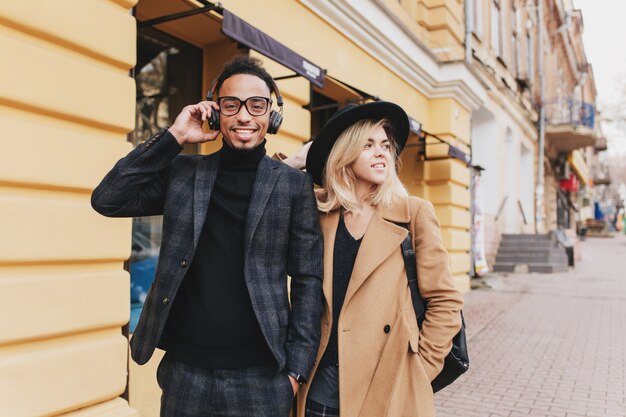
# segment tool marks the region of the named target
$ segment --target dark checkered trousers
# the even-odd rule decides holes
[[[308,400],[306,406],[305,417],[339,417],[339,409],[331,407],[326,406],[311,400]]]
[[[157,380],[162,391],[160,416],[175,417],[240,417],[244,416],[265,417],[285,417],[289,415],[294,396],[292,385],[286,372],[276,372],[276,367],[258,367],[239,370],[214,370],[190,366],[174,360],[170,355],[166,354],[157,370]]]

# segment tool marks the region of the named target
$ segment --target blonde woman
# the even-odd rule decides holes
[[[430,383],[442,368],[444,359],[451,347],[451,340],[461,327],[460,314],[463,299],[453,285],[446,252],[442,244],[439,225],[431,203],[409,195],[397,176],[397,157],[408,138],[409,124],[407,115],[399,106],[385,101],[360,105],[350,105],[336,113],[322,129],[308,149],[306,168],[320,188],[316,195],[324,241],[324,307],[320,348],[311,378],[298,391],[298,416],[309,417],[329,416],[356,417],[435,416],[433,394]],[[428,302],[428,313],[420,331],[412,306],[400,245],[407,235],[407,223],[414,239],[421,295]],[[301,165],[306,147],[300,156],[284,161],[293,166]]]

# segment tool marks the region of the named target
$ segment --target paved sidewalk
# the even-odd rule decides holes
[[[453,385],[436,394],[437,417],[519,417],[523,416],[552,417],[626,417],[626,236],[619,235],[612,239],[591,238],[583,242],[583,258],[571,272],[552,274],[495,274],[484,280],[490,288],[472,290],[466,297],[465,315],[469,339],[470,371]]]

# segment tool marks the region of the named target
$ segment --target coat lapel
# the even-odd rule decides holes
[[[324,240],[324,258],[323,256],[324,269],[323,292],[326,305],[325,313],[327,321],[330,325],[332,322],[332,293],[334,244],[335,238],[340,216],[339,211],[335,211],[329,214],[321,215],[320,220],[320,224]]]
[[[274,187],[280,175],[278,171],[278,162],[272,161],[269,157],[264,156],[259,163],[249,205],[245,230],[245,240],[244,253],[247,257],[254,233],[267,204]]]
[[[194,243],[194,248],[197,243],[204,224],[211,194],[216,179],[219,166],[219,153],[214,153],[200,160],[196,167],[194,184],[193,217]]]
[[[400,251],[400,246],[409,231],[395,223],[406,223],[410,221],[408,198],[397,198],[389,208],[378,207],[372,218],[364,236],[356,258],[354,267],[347,290],[344,302],[344,309],[357,291],[372,274],[377,267],[396,251]]]

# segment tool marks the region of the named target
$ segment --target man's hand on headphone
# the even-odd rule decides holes
[[[215,140],[220,132],[218,130],[207,133],[203,130],[203,125],[205,121],[209,120],[212,111],[219,111],[219,107],[217,103],[212,101],[203,101],[196,104],[185,106],[181,112],[177,117],[174,123],[169,129],[170,132],[181,145],[185,143],[202,143]]]

